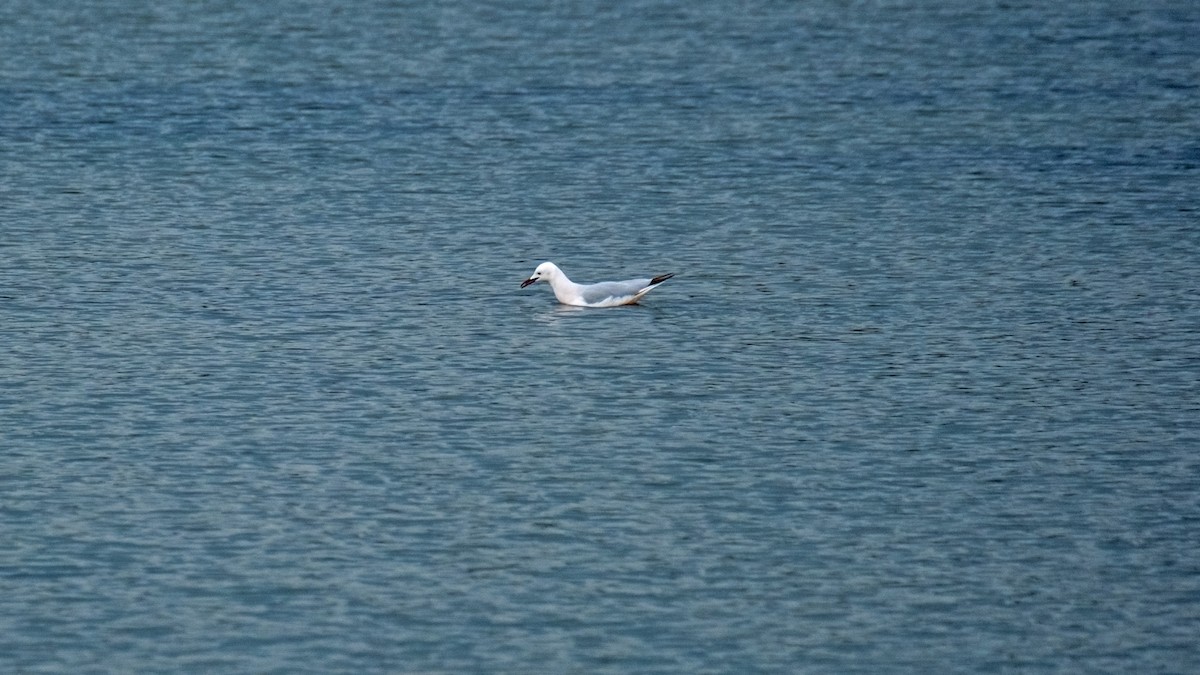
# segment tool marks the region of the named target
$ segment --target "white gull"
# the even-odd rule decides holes
[[[522,289],[540,280],[548,282],[559,302],[568,305],[584,307],[608,307],[631,304],[635,304],[647,293],[661,283],[674,276],[673,273],[650,278],[583,284],[574,283],[552,262],[544,262],[538,266],[530,277],[521,283]]]

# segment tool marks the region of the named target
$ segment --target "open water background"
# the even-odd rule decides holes
[[[926,1],[494,3],[9,0],[0,5],[0,664],[3,672],[1197,672],[1200,653],[1200,5],[1190,1],[942,2]],[[678,272],[639,307],[580,311],[557,308],[547,288],[516,285],[546,258],[582,281]]]

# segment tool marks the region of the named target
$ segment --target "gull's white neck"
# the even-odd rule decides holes
[[[580,296],[579,285],[571,281],[562,270],[555,266],[552,273],[547,280],[553,291],[557,300],[561,303],[566,304],[575,304]]]

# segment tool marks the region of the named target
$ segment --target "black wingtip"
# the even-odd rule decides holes
[[[653,278],[650,282],[650,286],[656,285],[669,279],[675,276],[675,273],[668,273],[670,274],[661,275]]]

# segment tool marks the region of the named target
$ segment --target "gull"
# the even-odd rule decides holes
[[[541,280],[547,280],[559,302],[568,305],[593,308],[635,304],[647,293],[661,283],[673,277],[674,273],[662,275],[650,278],[603,282],[592,284],[580,284],[572,282],[554,262],[543,262],[538,266],[530,277],[522,282],[520,286],[524,288]]]

